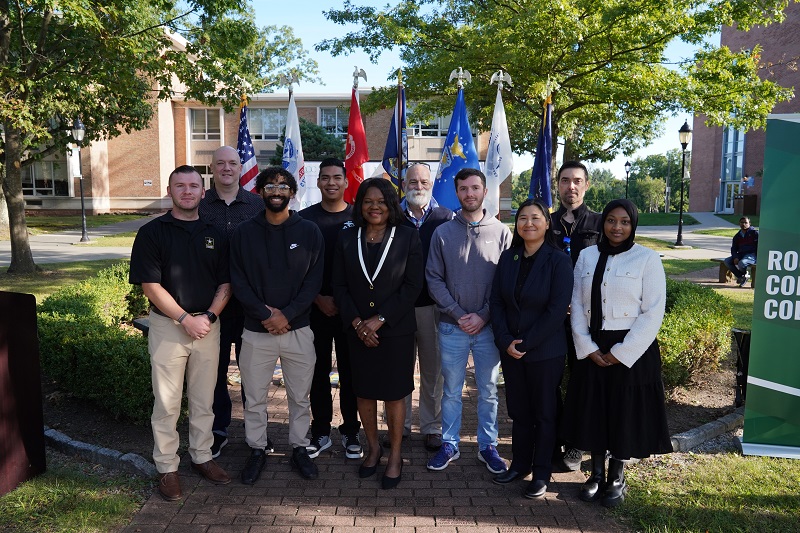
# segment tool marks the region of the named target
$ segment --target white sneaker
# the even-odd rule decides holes
[[[308,452],[308,456],[313,459],[317,457],[321,452],[331,447],[332,443],[330,438],[328,435],[312,436],[311,442],[306,448]]]

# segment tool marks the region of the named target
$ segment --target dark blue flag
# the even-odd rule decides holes
[[[552,105],[550,96],[548,96],[544,103],[544,109],[542,127],[539,132],[536,155],[532,172],[529,193],[529,198],[538,199],[552,209],[551,182],[552,133]]]
[[[479,162],[468,120],[466,105],[462,88],[459,88],[456,102],[442,153],[439,167],[434,185],[433,196],[439,204],[455,211],[461,207],[456,194],[453,180],[457,172],[463,168],[472,168],[479,169]]]

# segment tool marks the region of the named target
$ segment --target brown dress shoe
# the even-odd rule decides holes
[[[441,448],[442,442],[442,435],[434,433],[435,434],[427,434],[425,438],[425,448],[429,451],[437,451]]]
[[[158,490],[163,499],[167,501],[174,501],[179,500],[182,496],[179,476],[176,470],[175,472],[171,472],[159,474],[159,483]]]
[[[214,484],[221,485],[230,484],[231,479],[224,469],[223,469],[212,460],[202,464],[191,463],[191,467],[203,477]]]

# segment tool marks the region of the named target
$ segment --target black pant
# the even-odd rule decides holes
[[[333,403],[331,391],[330,374],[332,367],[332,349],[335,340],[337,368],[339,375],[339,395],[342,424],[338,430],[344,435],[358,432],[360,425],[357,412],[357,400],[352,388],[352,375],[347,338],[339,315],[329,317],[320,312],[317,308],[311,308],[310,325],[314,335],[314,344],[316,356],[316,363],[310,393],[310,399],[312,418],[311,429],[313,435],[329,435],[333,416]]]
[[[240,309],[226,309],[220,317],[220,346],[216,385],[215,385],[213,406],[212,408],[214,415],[213,431],[226,434],[231,421],[232,404],[228,389],[227,376],[231,353],[231,344],[235,345],[235,356],[238,365],[238,358],[241,351],[244,316],[238,302],[231,302],[227,305],[233,304]],[[242,388],[242,396],[244,399],[244,392]]]
[[[552,472],[552,457],[557,434],[557,410],[554,392],[559,388],[564,368],[564,356],[538,361],[532,361],[526,358],[516,359],[503,352],[501,359],[506,387],[506,398],[509,417],[512,419],[512,457],[511,469],[521,472],[532,470],[534,480],[549,480]]]

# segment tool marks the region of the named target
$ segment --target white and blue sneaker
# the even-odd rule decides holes
[[[506,471],[507,467],[505,462],[499,455],[495,447],[489,444],[485,449],[480,451],[478,455],[478,459],[485,464],[489,471],[494,474],[499,474]]]
[[[435,456],[430,459],[427,464],[427,469],[434,471],[440,471],[445,469],[451,461],[457,460],[460,456],[460,452],[450,443],[444,442]]]
[[[311,442],[306,448],[308,453],[308,457],[312,458],[316,458],[321,452],[331,447],[332,443],[330,437],[327,435],[312,435]]]

